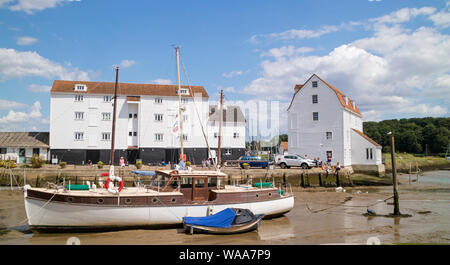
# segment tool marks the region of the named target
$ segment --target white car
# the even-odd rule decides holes
[[[296,155],[279,155],[275,157],[275,161],[276,165],[278,165],[282,168],[289,168],[292,166],[298,167],[302,167],[303,169],[307,169],[312,167],[316,165],[315,164],[314,161],[310,159],[306,159],[300,156]]]

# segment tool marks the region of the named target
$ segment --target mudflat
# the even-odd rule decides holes
[[[233,235],[186,234],[179,228],[148,230],[129,230],[110,232],[72,233],[29,233],[26,225],[18,225],[26,218],[23,203],[23,195],[21,191],[0,190],[0,244],[46,244],[56,245],[65,244],[70,237],[77,237],[81,244],[93,245],[98,244],[203,244],[208,245],[219,244],[366,244],[370,237],[377,237],[382,244],[413,243],[425,244],[430,243],[450,244],[450,171],[426,172],[410,185],[408,175],[400,175],[400,209],[402,214],[411,214],[410,218],[392,218],[364,215],[368,209],[385,216],[393,211],[392,199],[385,200],[392,196],[392,187],[367,187],[345,188],[346,192],[337,192],[333,189],[322,190],[295,188],[295,206],[293,210],[281,217],[263,221],[258,231]]]

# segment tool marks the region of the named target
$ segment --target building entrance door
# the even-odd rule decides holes
[[[25,161],[25,148],[20,148],[19,151],[19,163],[24,163]]]

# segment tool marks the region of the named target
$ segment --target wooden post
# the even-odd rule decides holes
[[[336,173],[336,183],[337,187],[340,187],[341,186],[339,176],[339,171],[341,170],[336,170],[335,175]]]
[[[305,188],[303,187],[305,187],[304,182],[304,174],[302,171],[301,176],[301,187]]]
[[[40,179],[39,174],[36,179],[36,185],[35,183],[36,187],[39,187],[39,181]]]
[[[115,138],[116,118],[117,101],[118,83],[119,68],[117,65],[116,70],[116,75],[114,91],[114,99],[113,112],[112,131],[111,145],[110,158],[110,165],[114,165],[114,150]]]
[[[318,176],[319,180],[319,186],[322,187],[323,186],[322,179],[322,175],[320,172]]]
[[[220,95],[220,99],[219,118],[219,123],[218,142],[218,148],[217,163],[220,167],[221,163],[221,157],[222,159],[221,152],[221,141],[222,135],[221,137],[222,131],[223,112],[223,90],[222,89]]]
[[[400,215],[399,205],[398,186],[396,173],[395,154],[395,146],[394,135],[392,132],[391,137],[391,151],[392,169],[393,183],[394,203],[394,215]]]

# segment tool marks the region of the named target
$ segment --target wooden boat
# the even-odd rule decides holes
[[[93,189],[91,185],[89,190],[71,190],[69,185],[56,187],[42,188],[32,188],[27,185],[24,189],[25,207],[29,225],[31,229],[42,230],[79,230],[96,228],[101,229],[120,229],[128,227],[136,227],[181,225],[184,217],[194,216],[199,217],[211,215],[227,208],[236,208],[249,209],[256,215],[264,215],[264,217],[275,217],[288,212],[293,208],[294,198],[290,190],[273,187],[254,187],[250,185],[224,185],[224,179],[227,175],[221,172],[213,171],[185,171],[157,170],[146,185],[135,187],[125,187],[119,192],[117,187],[113,187],[111,180],[109,187]]]
[[[257,229],[264,216],[265,215],[255,215],[247,209],[231,208],[226,209],[213,215],[204,217],[183,217],[183,224],[185,231],[191,234],[195,232],[214,234],[232,234],[248,232]]]

